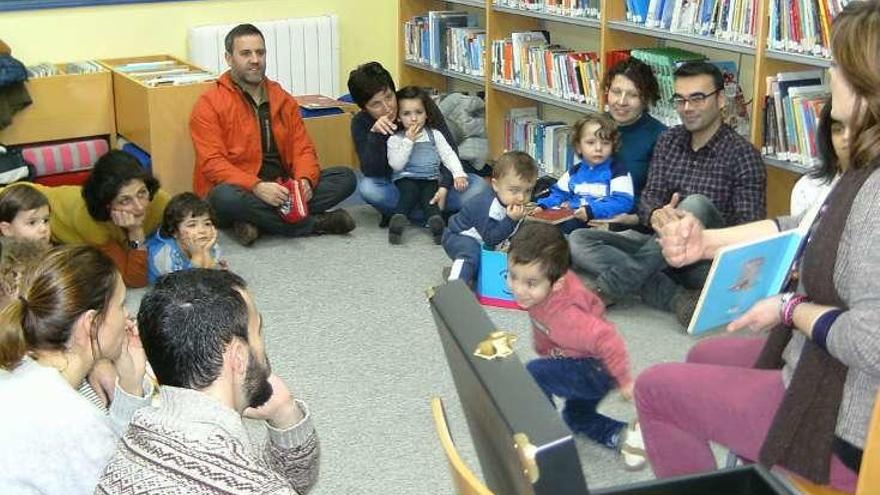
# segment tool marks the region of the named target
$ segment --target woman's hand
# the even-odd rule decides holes
[[[117,209],[112,209],[110,212],[111,220],[115,225],[126,231],[130,240],[143,240],[143,223],[146,216],[144,215],[138,217],[128,211]]]
[[[781,295],[775,295],[758,302],[747,312],[727,326],[727,332],[734,332],[746,328],[754,332],[758,332],[767,330],[781,324]]]
[[[393,119],[387,115],[383,115],[383,116],[377,119],[371,128],[370,132],[386,135],[391,135],[397,130],[397,126]]]
[[[680,267],[688,265],[700,260],[704,251],[704,228],[701,222],[690,213],[686,212],[681,217],[665,224],[659,232],[658,241],[662,249],[662,253],[668,264],[674,267]]]
[[[448,193],[448,189],[445,187],[439,187],[437,191],[433,197],[428,204],[435,205],[442,211],[445,207]]]
[[[467,189],[469,182],[467,176],[463,177],[458,177],[454,178],[454,187],[457,191],[461,192]]]
[[[119,379],[119,386],[126,392],[135,396],[143,396],[143,381],[145,373],[147,360],[139,337],[136,320],[132,318],[128,318],[125,327],[125,338],[119,355],[114,362]]]
[[[112,362],[103,358],[96,361],[93,366],[87,377],[88,382],[105,407],[108,407],[114,396],[117,376],[116,370]]]

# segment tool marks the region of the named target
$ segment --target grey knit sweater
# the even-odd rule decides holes
[[[252,446],[239,414],[208,395],[193,390],[164,386],[160,388],[161,404],[158,408],[143,409],[135,416],[99,482],[96,493],[125,495],[152,494],[305,494],[317,480],[319,457],[319,446],[310,415],[304,404],[297,402],[306,416],[301,422],[286,430],[278,430],[267,426],[269,433],[266,447],[261,451]]]
[[[837,421],[836,434],[853,445],[864,448],[871,415],[880,382],[880,248],[880,168],[864,182],[854,201],[841,238],[835,268],[834,282],[836,290],[849,309],[835,321],[827,337],[827,348],[829,353],[849,368]],[[783,377],[787,386],[799,358],[805,339],[802,332],[794,332],[783,356],[785,363]],[[796,227],[800,218],[785,217],[777,220],[782,230]]]

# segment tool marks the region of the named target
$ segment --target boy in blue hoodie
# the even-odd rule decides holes
[[[584,117],[575,124],[572,136],[572,146],[581,160],[564,173],[551,188],[549,195],[538,200],[539,207],[546,209],[563,207],[567,206],[575,210],[575,218],[559,225],[563,232],[568,233],[578,228],[587,227],[587,222],[594,219],[607,219],[632,211],[634,203],[633,181],[624,163],[615,163],[612,156],[620,145],[620,134],[616,123],[609,117],[597,114]]]
[[[491,189],[486,189],[465,202],[461,210],[450,218],[442,239],[443,248],[454,262],[448,280],[462,279],[472,287],[479,270],[481,243],[491,248],[495,248],[512,236],[520,222],[527,214],[526,205],[529,201],[538,176],[538,168],[533,158],[526,153],[518,151],[510,151],[503,154],[496,160],[491,181]]]

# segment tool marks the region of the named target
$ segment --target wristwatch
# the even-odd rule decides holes
[[[129,240],[128,243],[130,249],[138,249],[143,245],[144,241],[136,240]]]

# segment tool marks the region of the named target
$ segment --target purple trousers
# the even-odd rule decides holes
[[[669,363],[653,366],[639,375],[635,387],[635,403],[648,456],[656,477],[662,478],[716,470],[717,465],[709,445],[710,441],[723,445],[740,457],[752,461],[756,460],[785,392],[781,371],[751,369],[764,345],[764,337],[722,337],[703,340],[692,348],[685,363]],[[845,467],[835,455],[831,467],[831,483],[835,488],[854,492],[858,475]]]

